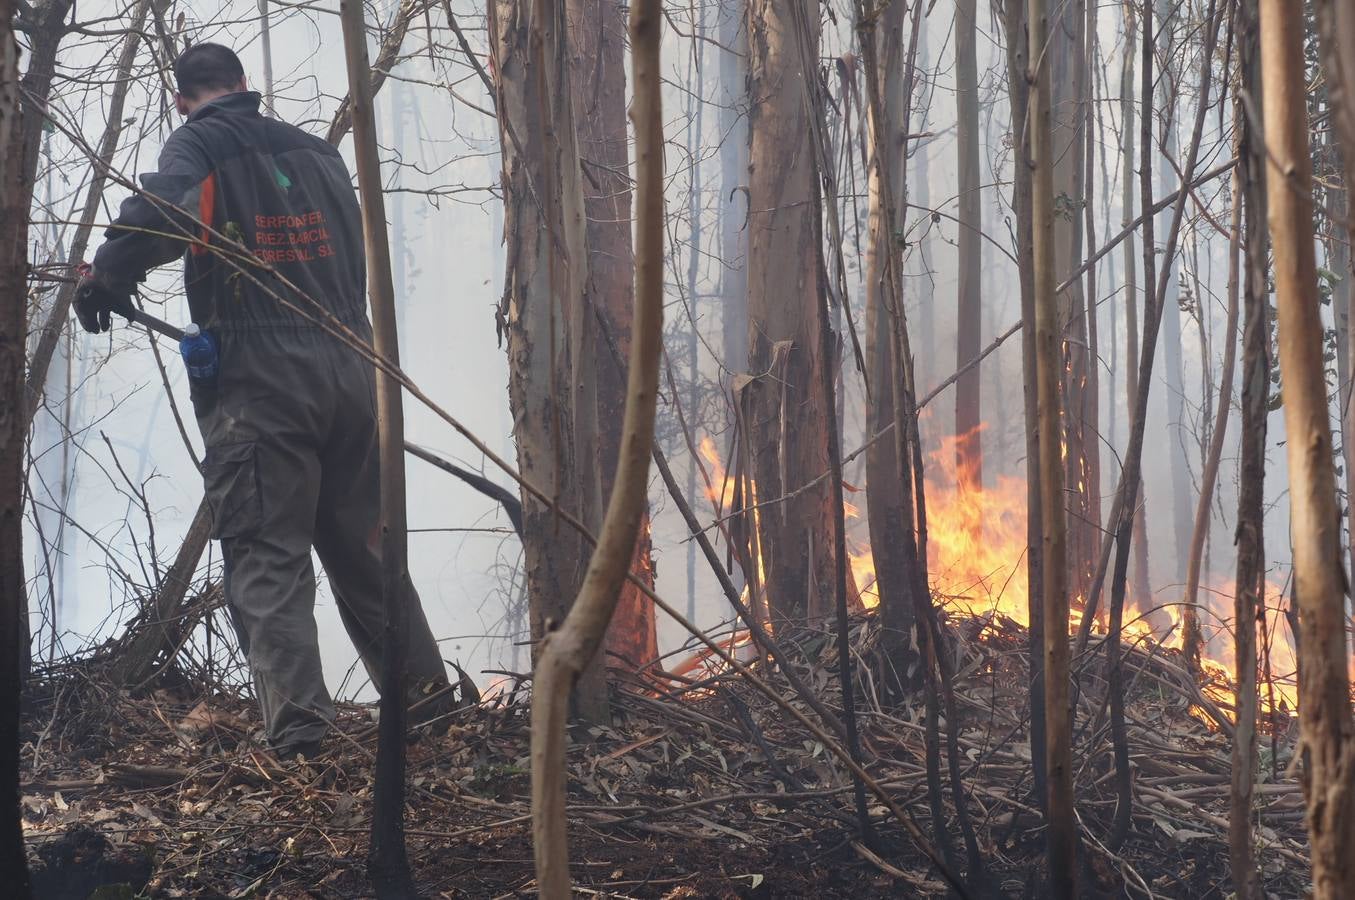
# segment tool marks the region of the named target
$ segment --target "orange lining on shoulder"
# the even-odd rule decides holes
[[[202,182],[199,199],[199,218],[203,225],[199,236],[201,243],[195,243],[190,248],[190,252],[196,256],[200,256],[208,252],[215,207],[216,181],[216,172],[211,172]]]

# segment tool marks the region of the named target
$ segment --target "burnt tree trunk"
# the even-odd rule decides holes
[[[376,402],[380,465],[380,509],[381,595],[385,613],[383,624],[379,734],[374,774],[373,807],[368,869],[380,900],[402,900],[415,894],[405,842],[404,828],[409,617],[408,599],[412,593],[408,571],[404,423],[401,384],[391,372],[379,367],[376,372]],[[399,358],[396,309],[373,100],[363,9],[360,0],[344,0],[340,7],[348,75],[351,124],[362,217],[368,295],[372,311],[373,348],[376,354],[398,370]]]
[[[1235,677],[1238,697],[1237,718],[1231,757],[1229,844],[1233,886],[1239,900],[1261,900],[1263,896],[1255,863],[1252,823],[1253,789],[1258,765],[1257,740],[1257,624],[1264,608],[1265,561],[1264,550],[1264,472],[1270,381],[1269,300],[1267,294],[1267,246],[1263,154],[1260,137],[1250,117],[1239,116],[1239,201],[1244,205],[1244,322],[1241,378],[1239,491],[1235,540],[1237,551],[1234,609],[1235,649]],[[1235,30],[1243,87],[1256,103],[1261,102],[1257,0],[1243,0],[1238,9]]]

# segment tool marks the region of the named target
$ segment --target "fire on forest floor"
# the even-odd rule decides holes
[[[375,737],[368,707],[345,706],[338,736],[314,762],[279,766],[257,747],[257,717],[247,699],[178,687],[135,699],[107,692],[89,661],[64,664],[33,681],[25,724],[23,800],[27,840],[44,897],[88,896],[91,882],[118,879],[151,897],[369,897],[364,871]],[[571,856],[577,886],[610,897],[870,897],[942,895],[944,886],[880,805],[871,808],[880,836],[879,865],[855,848],[851,795],[843,768],[807,733],[733,673],[719,673],[674,690],[639,684],[617,690],[613,727],[577,727],[569,752]],[[1133,835],[1116,858],[1094,847],[1107,833],[1114,809],[1109,738],[1102,718],[1099,661],[1083,665],[1078,718],[1077,793],[1092,897],[1101,894],[1168,897],[1226,896],[1229,892],[1226,837],[1230,741],[1189,714],[1199,699],[1175,649],[1132,649],[1127,658],[1129,742],[1136,775]],[[521,686],[453,714],[445,734],[422,733],[410,743],[408,839],[417,880],[428,897],[504,898],[534,895],[529,815],[527,690]],[[998,896],[1031,896],[1043,851],[1041,830],[1030,809],[1024,629],[1008,619],[951,618],[945,626],[956,666],[964,777],[983,855]],[[876,616],[868,612],[852,620],[869,768],[930,834],[935,831],[926,800],[922,699],[883,710],[877,700]],[[1297,723],[1278,713],[1267,721],[1257,802],[1259,860],[1266,888],[1276,896],[1300,896],[1308,877],[1300,788],[1286,773]],[[819,631],[777,633],[802,678],[839,709],[833,637]],[[63,895],[56,879],[96,876]]]
[[[929,584],[937,602],[956,615],[982,618],[1002,616],[1022,625],[1029,625],[1027,502],[1027,483],[1021,478],[1001,473],[984,480],[971,471],[972,461],[962,462],[956,447],[967,437],[939,435],[926,455],[926,540]],[[1199,665],[1204,677],[1203,694],[1218,709],[1231,710],[1236,698],[1229,676],[1234,672],[1234,581],[1206,572],[1199,586],[1194,607],[1200,630]],[[1256,632],[1262,666],[1259,709],[1291,714],[1297,707],[1297,661],[1292,631],[1286,619],[1283,587],[1267,579],[1264,586],[1264,612]],[[1164,585],[1155,593],[1131,589],[1123,613],[1123,639],[1126,643],[1159,644],[1181,650],[1185,639],[1183,585]],[[712,438],[705,436],[698,447],[707,498],[721,525],[738,518],[743,507],[751,510],[755,522],[760,515],[756,482],[727,470]],[[844,499],[849,568],[848,591],[855,606],[872,609],[881,602],[868,528],[858,505]],[[1090,632],[1106,634],[1109,578],[1103,586]],[[1087,596],[1071,596],[1069,628],[1076,630],[1081,623]],[[765,586],[762,558],[754,546],[755,563],[745,565],[745,577]],[[852,497],[862,491],[844,481],[844,487]],[[750,597],[745,587],[745,601],[757,600],[761,610],[766,598]]]

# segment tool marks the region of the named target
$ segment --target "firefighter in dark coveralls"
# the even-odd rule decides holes
[[[220,352],[216,385],[193,384],[193,405],[206,448],[203,471],[214,536],[222,544],[227,604],[252,673],[270,745],[281,755],[314,754],[336,715],[323,677],[314,614],[313,546],[325,568],[344,625],[378,689],[383,613],[378,537],[379,471],[373,367],[315,322],[285,308],[270,291],[305,311],[315,302],[363,340],[372,340],[366,310],[364,245],[358,204],[346,165],[334,147],[301,129],[260,115],[260,94],[248,91],[238,56],[224,46],[204,43],[189,48],[175,61],[176,107],[187,122],[168,136],[155,173],[142,175],[144,192],[125,201],[77,292],[76,312],[82,326],[95,333],[108,329],[110,313],[131,311],[130,296],[149,270],[184,256],[186,293],[193,321],[214,337]],[[415,591],[410,585],[410,695],[446,684],[444,665]],[[232,241],[243,243],[282,279],[222,248]]]

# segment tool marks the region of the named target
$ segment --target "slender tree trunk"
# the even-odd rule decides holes
[[[721,312],[724,364],[730,373],[747,370],[748,336],[747,227],[749,223],[749,135],[746,107],[747,51],[746,0],[720,0],[718,38],[722,48],[719,52],[720,143],[721,198]]]
[[[44,130],[43,123],[56,69],[56,60],[61,42],[68,32],[66,20],[74,4],[73,0],[38,0],[24,15],[29,42],[27,67],[22,79],[20,97],[23,121],[22,148],[22,173],[23,209],[28,210],[31,205]]]
[[[1115,825],[1106,846],[1115,852],[1128,836],[1133,798],[1125,715],[1125,688],[1120,641],[1124,597],[1132,539],[1131,516],[1142,480],[1142,459],[1147,412],[1158,338],[1170,282],[1170,268],[1173,263],[1190,184],[1194,176],[1212,83],[1212,58],[1217,40],[1216,0],[1209,0],[1206,16],[1199,93],[1194,128],[1183,170],[1182,189],[1176,193],[1163,256],[1163,269],[1158,279],[1153,215],[1145,215],[1143,240],[1145,303],[1143,343],[1138,364],[1138,390],[1131,413],[1132,429],[1117,490],[1118,517],[1114,524],[1115,560],[1111,592],[1110,630],[1107,638],[1109,711],[1116,771],[1117,807]],[[1140,205],[1147,212],[1153,208],[1151,158],[1151,119],[1140,117]],[[1143,15],[1141,101],[1148,109],[1153,95],[1153,15],[1145,0]]]
[[[632,297],[631,195],[625,106],[624,21],[622,6],[590,0],[566,0],[571,67],[570,79],[581,160],[589,172],[583,183],[588,253],[589,300],[615,337],[623,358],[629,358]],[[627,583],[609,629],[604,664],[608,662],[634,670],[658,657],[653,605],[636,586]],[[618,368],[608,352],[594,354],[597,401],[598,444],[601,483],[612,485],[616,470],[625,400],[626,371]],[[632,567],[652,587],[654,573],[647,515],[637,542]],[[596,316],[590,318],[590,328],[602,327]],[[602,347],[600,334],[593,346]]]
[[[1355,722],[1351,716],[1344,598],[1347,584],[1343,568],[1328,400],[1322,361],[1324,337],[1317,295],[1313,225],[1312,182],[1304,55],[1304,18],[1283,0],[1261,0],[1260,35],[1265,116],[1267,206],[1273,249],[1281,374],[1283,378],[1296,599],[1299,607],[1299,690],[1301,751],[1313,874],[1313,897],[1322,900],[1355,896]]]
[[[1172,493],[1171,504],[1176,566],[1174,584],[1185,582],[1192,529],[1190,499],[1194,492],[1185,455],[1186,422],[1179,279],[1175,265],[1169,263],[1165,269],[1167,286],[1162,317],[1166,397],[1168,413],[1167,444]],[[1158,57],[1162,60],[1161,73],[1156,86],[1156,110],[1161,119],[1160,151],[1155,154],[1159,185],[1171,184],[1177,176],[1168,157],[1179,160],[1175,110],[1182,96],[1176,86],[1184,68],[1175,36],[1178,7],[1172,0],[1155,0],[1159,36]],[[1186,604],[1182,609],[1182,636],[1185,655],[1192,665],[1198,666],[1202,639],[1198,610]]]
[[[982,348],[982,301],[981,286],[982,264],[982,201],[979,164],[977,39],[976,0],[957,0],[955,9],[958,196],[957,265],[958,294],[957,313],[957,368],[963,367],[977,357]],[[981,367],[975,366],[960,376],[956,384],[955,408],[956,468],[959,490],[968,493],[982,490],[983,483],[980,386]]]
[[[1022,344],[1027,511],[1027,587],[1028,593],[1030,693],[1030,724],[1034,793],[1042,809],[1047,795],[1045,719],[1043,564],[1043,522],[1038,410],[1033,225],[1033,173],[1030,156],[1029,109],[1029,41],[1026,22],[1027,7],[1024,0],[1006,0],[1004,11],[1012,133],[1019,136],[1015,142],[1013,206],[1015,212],[1022,319]]]
[[[1082,419],[1091,434],[1083,446],[1083,480],[1085,496],[1083,505],[1089,518],[1084,525],[1088,571],[1094,573],[1096,564],[1094,560],[1101,543],[1101,531],[1097,524],[1103,521],[1100,452],[1103,431],[1100,422],[1100,383],[1099,308],[1097,290],[1097,271],[1099,255],[1096,248],[1094,170],[1097,143],[1092,132],[1100,105],[1092,100],[1097,87],[1096,70],[1098,43],[1098,3],[1085,3],[1085,45],[1083,121],[1083,243],[1089,258],[1086,266],[1084,295],[1087,366],[1084,388]],[[1084,603],[1090,596],[1083,593]]]
[[[698,286],[702,248],[701,159],[702,126],[705,107],[702,83],[705,74],[703,65],[705,28],[704,7],[696,7],[692,14],[698,18],[692,25],[697,37],[688,57],[686,77],[688,104],[685,148],[687,152],[688,175],[687,212],[688,239],[685,293],[688,324],[686,340],[688,374],[686,407],[694,417],[700,401],[700,335],[698,326],[700,301]],[[687,580],[687,619],[696,621],[696,544],[689,541],[686,548]],[[693,452],[688,459],[687,482],[687,497],[697,496],[698,460]]]
[[[5,670],[0,678],[0,877],[18,900],[27,900],[31,893],[25,852],[20,801],[20,703],[27,636],[23,544],[23,474],[26,426],[18,411],[22,409],[27,318],[28,227],[31,184],[21,163],[26,130],[20,120],[20,97],[17,88],[20,50],[13,31],[14,0],[0,0],[0,659]]]
[[[1323,0],[1318,5],[1318,25],[1321,36],[1321,61],[1328,80],[1328,90],[1335,126],[1327,141],[1337,148],[1343,168],[1340,188],[1334,192],[1331,218],[1336,221],[1345,218],[1345,233],[1333,239],[1333,265],[1340,277],[1337,326],[1338,359],[1345,358],[1345,370],[1341,377],[1338,398],[1347,489],[1348,518],[1355,506],[1351,498],[1355,481],[1355,388],[1355,331],[1350,322],[1355,304],[1355,256],[1351,253],[1355,240],[1355,221],[1350,218],[1355,206],[1350,200],[1352,187],[1355,183],[1355,11],[1350,4]],[[1347,522],[1351,573],[1355,578],[1355,517]]]
[[[1064,470],[1060,450],[1060,387],[1064,370],[1057,292],[1054,176],[1055,152],[1052,127],[1050,54],[1046,46],[1050,26],[1044,0],[1028,0],[1029,59],[1033,67],[1029,100],[1030,156],[1033,173],[1032,223],[1035,318],[1035,363],[1037,378],[1040,476],[1041,484],[1045,688],[1044,703],[1047,790],[1046,807],[1049,891],[1056,900],[1071,900],[1075,895],[1076,837],[1071,756],[1067,560],[1065,539]]]
[[[833,517],[834,581],[834,608],[836,615],[836,647],[847,751],[858,764],[862,762],[856,710],[853,653],[851,640],[847,585],[849,577],[846,541],[846,525],[844,515],[840,513]],[[842,457],[837,421],[835,368],[826,365],[820,368],[820,384],[829,418],[828,427],[828,449],[833,508],[838,511],[844,510]],[[868,844],[875,840],[867,803],[865,783],[853,772],[854,795],[859,833]],[[826,292],[820,308],[821,353],[826,360],[835,357],[836,336],[829,322],[829,305]]]
[[[1262,146],[1254,124],[1239,99],[1234,105],[1239,126],[1239,198],[1244,208],[1244,315],[1238,508],[1235,540],[1237,551],[1234,612],[1237,718],[1231,756],[1229,843],[1232,877],[1238,900],[1263,900],[1253,850],[1253,789],[1257,764],[1257,623],[1263,619],[1265,572],[1264,539],[1264,476],[1270,380],[1270,332],[1266,274],[1268,247],[1264,224],[1266,216]],[[1235,29],[1243,88],[1256,104],[1261,102],[1257,0],[1245,0],[1238,7]]]
[[[631,114],[636,134],[637,235],[635,278],[635,314],[632,326],[632,354],[617,475],[603,527],[580,593],[562,627],[545,639],[536,673],[532,713],[532,814],[538,892],[546,900],[567,900],[571,896],[565,816],[565,760],[567,699],[571,683],[579,679],[602,643],[632,559],[636,536],[644,520],[647,504],[647,471],[651,453],[663,335],[663,146],[660,71],[661,9],[657,0],[633,0],[630,11],[630,32],[635,91]]]
[[[908,254],[905,263],[909,283],[915,285],[914,307],[917,311],[918,343],[919,350],[914,361],[919,382],[925,385],[932,385],[937,377],[938,359],[935,323],[935,283],[930,261],[934,257],[932,228],[924,227],[913,253]],[[912,171],[908,173],[909,194],[916,196],[916,209],[931,209],[929,141],[923,140],[911,154]],[[924,26],[918,35],[916,60],[913,70],[916,74],[910,79],[915,84],[921,82],[920,76],[930,71],[927,30]],[[919,90],[931,91],[932,87],[924,82]],[[887,81],[893,73],[886,68],[883,75]],[[906,157],[903,164],[905,172],[910,162]],[[886,8],[885,17],[890,14]]]
[[[1355,277],[1349,232],[1339,224],[1349,215],[1348,191],[1338,156],[1342,144],[1333,130],[1328,133],[1324,146],[1324,156],[1330,165],[1328,175],[1336,175],[1340,185],[1327,187],[1325,194],[1330,213],[1324,238],[1329,268],[1341,279],[1333,288],[1333,305],[1338,385],[1336,396],[1345,482],[1348,570],[1355,573],[1355,521],[1350,514],[1353,507],[1351,498],[1355,490],[1355,406],[1352,402],[1352,341],[1355,335],[1351,328],[1351,302],[1355,287]]]
[[[591,319],[585,319],[585,294],[588,278],[585,204],[569,80],[564,7],[555,0],[496,0],[490,22],[498,88],[497,103],[506,205],[507,270],[501,315],[507,330],[510,404],[514,415],[519,470],[529,482],[549,487],[554,505],[523,491],[524,549],[532,639],[536,645],[563,620],[582,583],[588,553],[585,541],[562,526],[552,506],[572,513],[591,527],[596,517],[596,399],[592,389],[594,359],[585,340],[594,334]],[[574,691],[576,712],[591,721],[607,719],[606,681],[601,658],[593,658]]]
[[[270,19],[269,0],[257,0],[259,15],[260,39],[262,58],[263,92],[262,90],[264,111],[271,116],[275,115],[274,100],[274,82]]]
[[[1135,110],[1134,97],[1135,60],[1134,39],[1136,28],[1132,2],[1124,5],[1124,29],[1127,48],[1121,78],[1121,125],[1123,146],[1122,185],[1123,225],[1127,228],[1134,219]],[[1133,429],[1133,412],[1138,394],[1138,375],[1136,362],[1140,356],[1139,337],[1137,263],[1132,232],[1124,240],[1126,344],[1126,409],[1131,433]],[[1146,526],[1146,501],[1141,483],[1135,488],[1138,500],[1133,511],[1133,568],[1130,583],[1129,597],[1132,607],[1142,613],[1152,608],[1152,594],[1149,582],[1148,546]]]
[[[380,898],[405,898],[414,894],[404,835],[405,746],[407,708],[408,598],[410,591],[408,571],[402,392],[399,382],[382,368],[376,374],[381,483],[380,538],[382,561],[382,600],[385,611],[378,746],[374,778],[373,816],[368,870]],[[372,309],[374,352],[399,368],[398,335],[391,266],[363,11],[360,0],[343,0],[341,10],[348,73],[351,116],[367,266],[367,289]]]
[[[1051,68],[1051,106],[1052,136],[1054,259],[1056,284],[1067,284],[1060,296],[1058,326],[1063,344],[1062,425],[1066,519],[1064,528],[1069,576],[1068,593],[1080,603],[1087,599],[1099,543],[1090,477],[1090,456],[1098,439],[1098,427],[1089,398],[1090,357],[1087,324],[1087,301],[1081,279],[1075,277],[1083,258],[1082,220],[1085,197],[1086,110],[1088,103],[1086,0],[1071,0],[1050,7],[1048,56]]]
[[[820,618],[830,612],[834,580],[831,493],[824,482],[808,487],[828,466],[826,425],[828,418],[818,386],[818,370],[831,362],[822,357],[818,308],[822,286],[815,267],[821,238],[817,199],[819,187],[812,141],[809,80],[818,76],[812,65],[819,55],[819,6],[806,0],[750,0],[748,21],[751,170],[749,185],[748,260],[749,370],[757,375],[742,392],[759,498],[762,503],[797,492],[792,498],[763,509],[758,519],[767,595],[774,619]]]
[[[880,78],[878,121],[873,104],[868,104],[864,123],[870,131],[867,147],[872,156],[867,167],[868,201],[864,286],[867,378],[870,388],[866,431],[875,435],[893,423],[896,361],[892,349],[891,307],[895,304],[893,267],[901,261],[890,230],[891,210],[902,212],[906,157],[904,144],[889,139],[906,127],[902,121],[906,101],[903,85],[903,28],[905,5],[893,2],[884,8],[873,30],[879,71],[864,70],[865,78]],[[882,650],[885,662],[884,682],[888,695],[897,700],[910,680],[907,673],[916,667],[913,632],[915,625],[914,573],[909,571],[903,536],[913,526],[904,512],[897,439],[876,441],[866,452],[868,523],[882,619]],[[874,159],[877,146],[882,156]]]
[[[1224,358],[1218,391],[1219,400],[1203,470],[1188,563],[1184,602],[1187,608],[1196,605],[1201,574],[1201,566],[1211,513],[1211,506],[1225,439],[1230,408],[1237,342],[1236,335],[1238,316],[1240,225],[1242,207],[1238,174],[1235,169],[1234,178],[1233,205],[1229,249],[1227,293],[1227,319],[1224,331]]]

